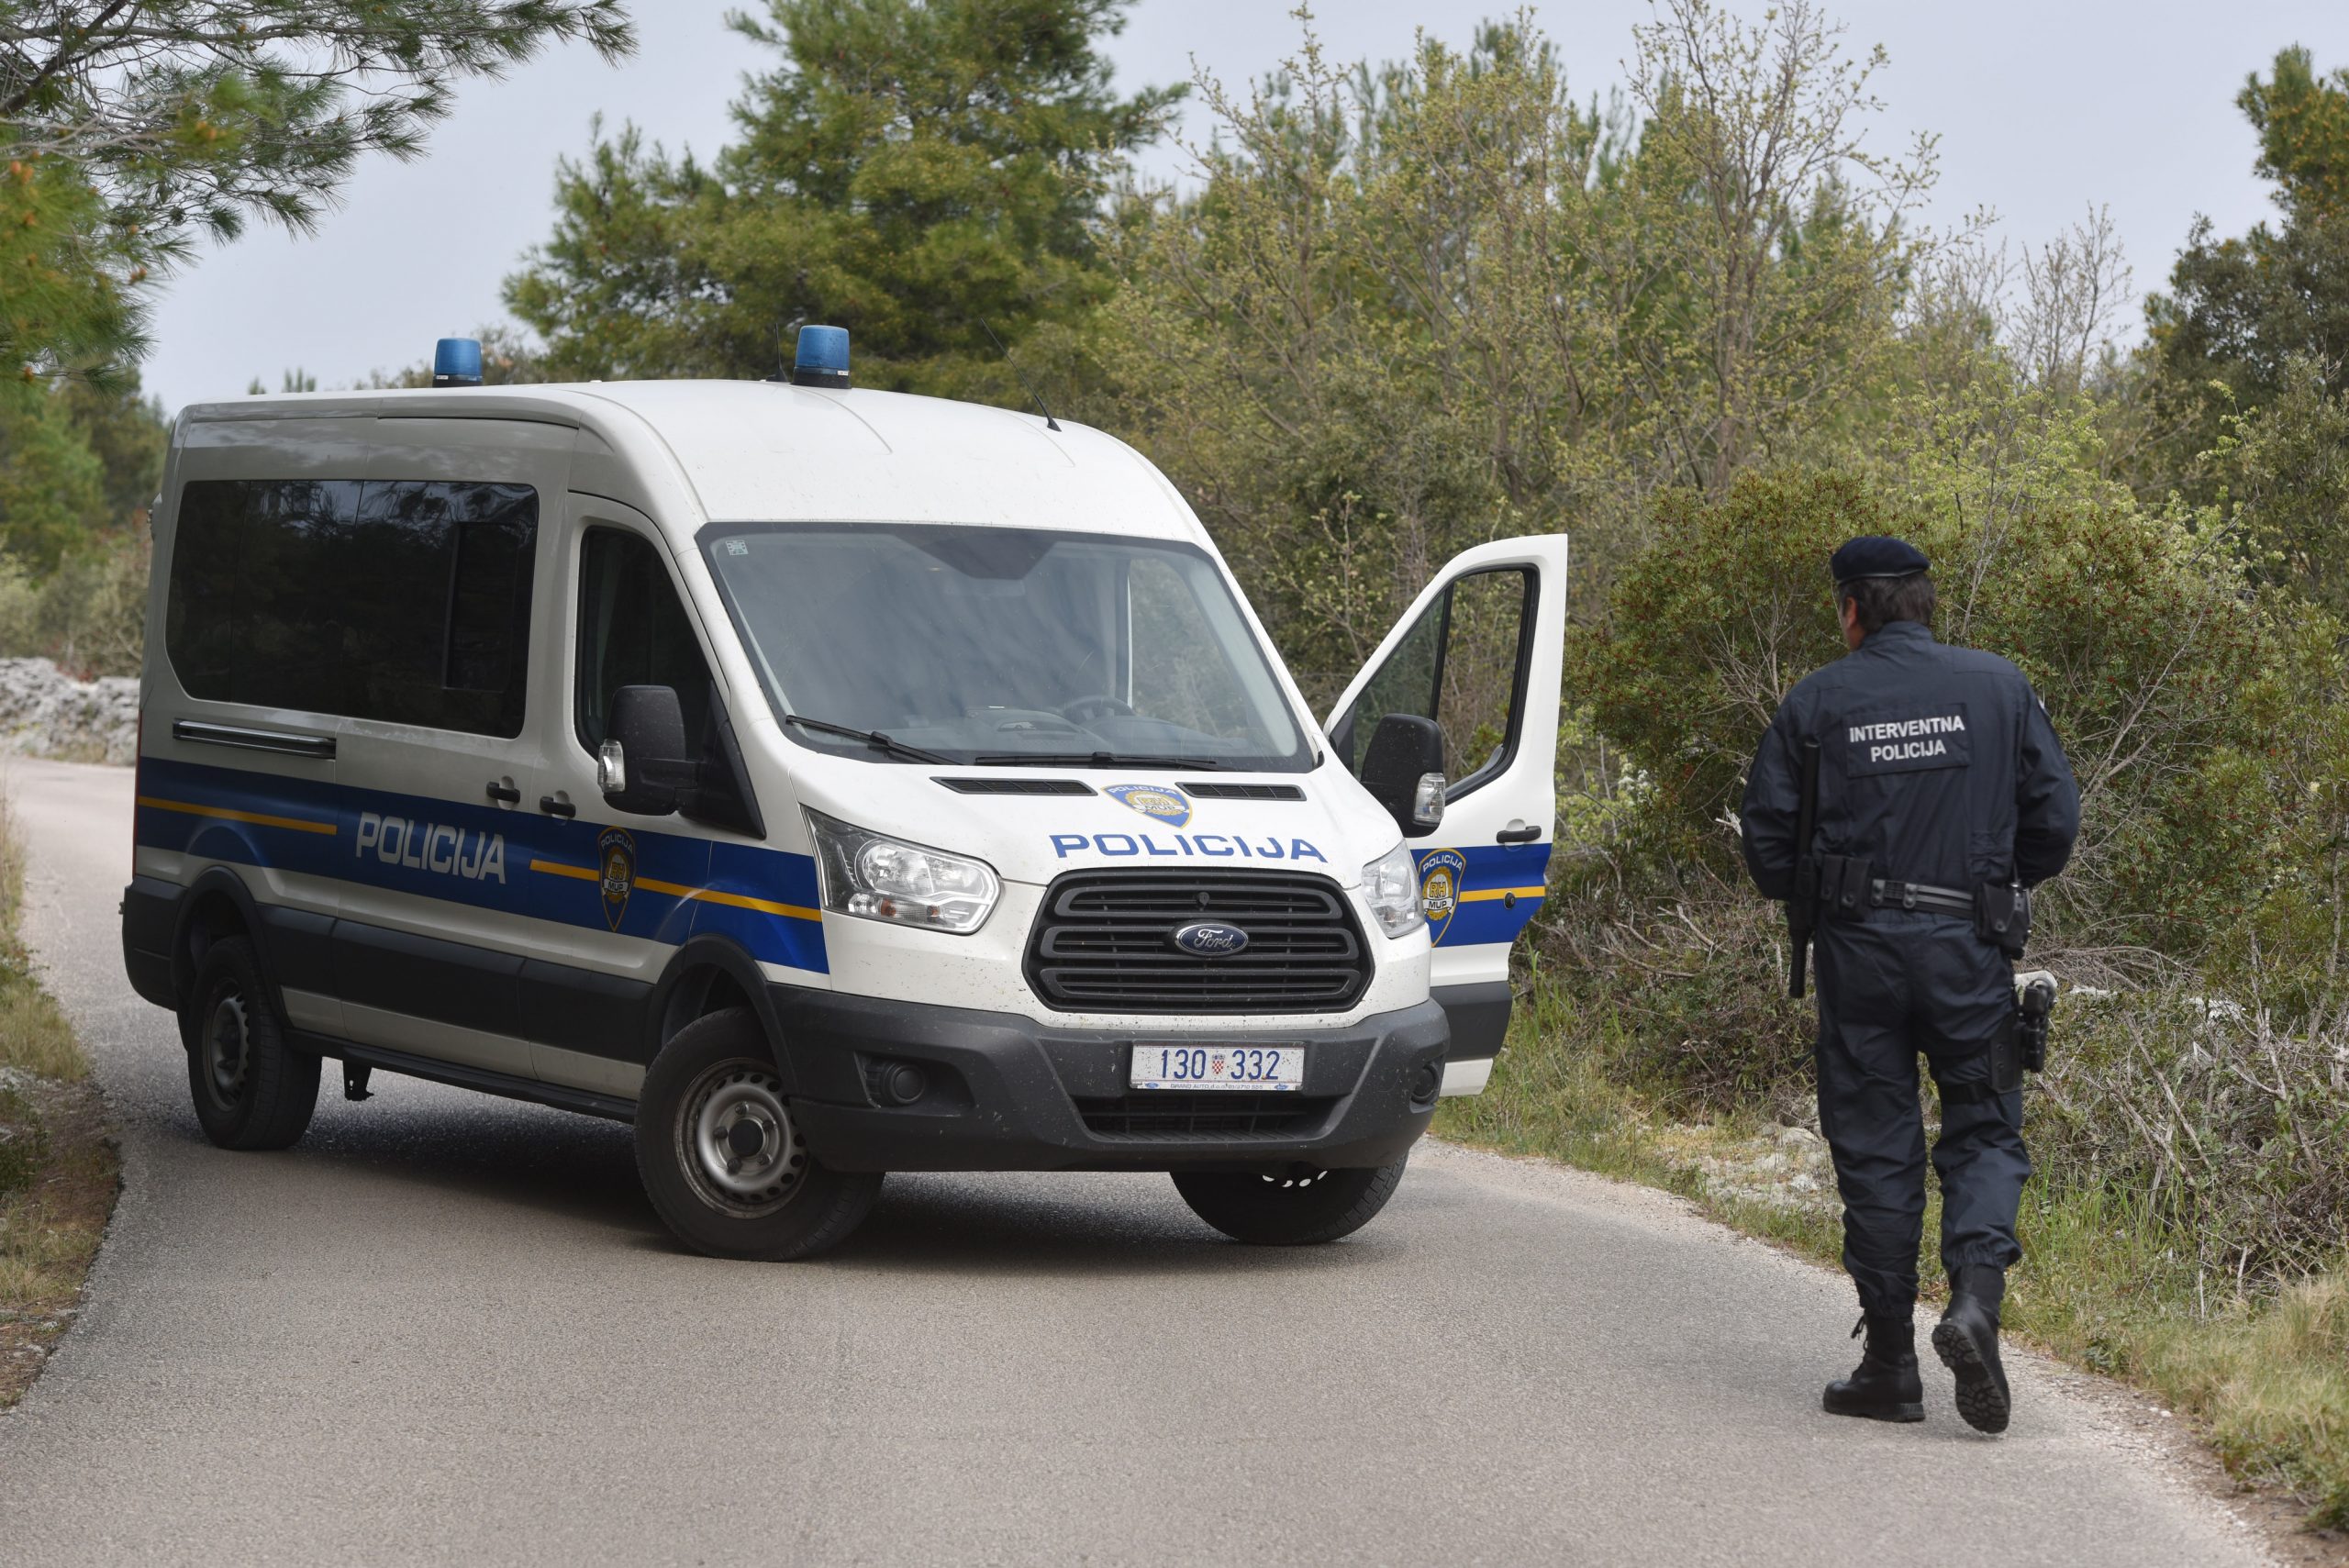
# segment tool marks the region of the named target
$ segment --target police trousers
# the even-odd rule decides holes
[[[1970,920],[1937,914],[1879,909],[1863,920],[1822,920],[1814,935],[1820,1022],[1817,1053],[1819,1110],[1844,1207],[1844,1262],[1866,1313],[1899,1317],[1914,1308],[1925,1201],[1926,1143],[1920,1101],[1920,1055],[1942,1092],[1942,1127],[1931,1157],[1943,1191],[1942,1260],[1946,1271],[1970,1266],[2009,1267],[2021,1257],[2015,1227],[2021,1189],[2032,1170],[2021,1135],[2021,1095],[1991,1093],[1991,1049],[2011,1025],[2014,1002],[2011,962],[1975,935]]]

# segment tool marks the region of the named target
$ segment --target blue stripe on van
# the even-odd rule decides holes
[[[1475,846],[1454,851],[1463,861],[1455,908],[1449,919],[1440,922],[1433,943],[1440,948],[1512,942],[1541,907],[1552,849],[1549,842]],[[1421,864],[1439,849],[1413,849],[1415,861]]]
[[[703,931],[730,935],[762,962],[828,973],[815,864],[810,856],[678,834],[628,828],[624,840],[632,866],[624,898],[605,898],[603,824],[147,756],[142,760],[135,833],[137,844],[215,861],[306,873],[589,929],[598,926],[674,946]]]

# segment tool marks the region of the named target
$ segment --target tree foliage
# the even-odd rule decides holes
[[[2260,223],[2241,238],[2218,239],[2207,218],[2198,220],[2172,271],[2169,291],[2147,300],[2152,366],[2173,432],[2146,476],[2147,487],[2175,488],[2200,501],[2213,497],[2221,479],[2198,457],[2217,446],[2230,416],[2270,406],[2285,395],[2301,365],[2313,366],[2325,395],[2349,392],[2349,68],[2320,76],[2304,48],[2280,50],[2267,80],[2253,74],[2236,100],[2261,137],[2257,172],[2275,182],[2283,224]]]
[[[2124,967],[2148,954],[2195,955],[2217,923],[2242,913],[2259,887],[2273,808],[2254,759],[2275,731],[2277,649],[2248,599],[2233,553],[2173,518],[2143,511],[2121,497],[2102,504],[2026,501],[2017,529],[1986,526],[1955,511],[1910,512],[1850,473],[1784,471],[1742,478],[1720,504],[1684,490],[1662,499],[1655,542],[1617,579],[1605,623],[1579,629],[1572,646],[1573,683],[1629,767],[1674,856],[1730,866],[1735,840],[1728,827],[1757,737],[1793,683],[1843,653],[1824,565],[1836,545],[1857,533],[1892,532],[1914,540],[1935,560],[1943,635],[2014,658],[2047,703],[2081,784],[2087,826],[2063,887],[2058,937],[2077,958]]]
[[[1631,107],[1586,107],[1572,95],[1549,43],[1526,15],[1486,27],[1465,52],[1423,39],[1410,61],[1378,71],[1330,62],[1311,33],[1286,71],[1243,92],[1201,79],[1218,131],[1198,149],[1197,189],[1164,193],[1126,212],[1115,260],[1127,283],[1105,312],[1097,349],[1108,372],[1108,406],[1195,500],[1306,673],[1326,686],[1353,666],[1437,562],[1480,539],[1571,527],[1600,577],[1644,528],[1645,496],[1674,484],[1720,493],[1742,468],[1840,423],[1839,397],[1876,372],[1892,339],[1898,281],[1933,249],[1903,218],[1931,179],[1930,149],[1887,160],[1864,146],[1871,62],[1846,60],[1837,29],[1800,2],[1748,28],[1698,0],[1672,0],[1638,36]]]
[[[549,373],[576,376],[769,373],[789,351],[789,325],[812,318],[848,327],[856,335],[863,384],[1000,395],[1008,389],[985,328],[1011,342],[1078,320],[1108,287],[1095,255],[1101,196],[1130,152],[1156,136],[1176,94],[1160,89],[1117,96],[1100,42],[1121,28],[1129,0],[770,0],[764,18],[735,17],[743,38],[784,56],[777,68],[752,77],[735,110],[738,139],[709,165],[646,146],[633,127],[596,139],[584,158],[558,172],[556,231],[507,284],[508,306],[546,339]]]
[[[132,290],[156,268],[186,261],[195,234],[232,239],[255,216],[306,230],[365,153],[417,156],[430,125],[450,112],[459,80],[498,73],[552,40],[583,39],[611,59],[632,47],[632,28],[615,0],[0,0],[0,154],[19,191],[0,196],[0,214],[39,235],[40,287],[20,292],[12,270],[1,350],[10,363],[45,371],[117,367],[139,356],[143,316]]]

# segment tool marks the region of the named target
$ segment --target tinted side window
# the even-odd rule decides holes
[[[345,714],[395,722],[503,736],[518,734],[523,717],[536,498],[529,487],[464,483],[399,483],[365,485],[359,521],[346,543],[342,659]]]
[[[165,646],[186,690],[200,697],[503,736],[521,731],[538,500],[529,486],[435,482],[204,481],[184,488],[173,554]]]
[[[339,714],[336,592],[329,565],[358,512],[361,486],[356,481],[191,482],[183,493],[174,547],[166,625],[166,648],[190,695],[209,699]]]
[[[576,719],[578,738],[592,754],[606,737],[612,698],[619,687],[632,684],[672,686],[679,695],[688,739],[704,735],[712,682],[686,614],[674,590],[660,550],[640,537],[618,528],[592,529],[583,541]]]

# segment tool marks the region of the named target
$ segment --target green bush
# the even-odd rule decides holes
[[[1895,532],[1913,539],[1935,560],[1943,637],[2005,654],[2022,667],[2049,707],[2082,784],[2085,827],[2072,869],[2052,891],[2046,939],[2091,973],[2143,973],[2158,958],[2194,958],[2217,930],[2259,898],[2281,808],[2270,762],[2290,699],[2283,652],[2227,541],[2124,502],[2035,506],[2011,528],[1973,528],[1963,512],[1923,516],[1889,506],[1859,476],[1835,472],[1789,471],[1745,477],[1720,505],[1686,493],[1665,496],[1655,513],[1655,542],[1620,572],[1601,623],[1577,629],[1570,644],[1571,681],[1642,793],[1642,829],[1680,877],[1700,864],[1733,886],[1738,880],[1733,817],[1753,749],[1783,695],[1801,676],[1843,653],[1825,562],[1834,547],[1855,533]]]
[[[151,550],[145,528],[133,527],[111,531],[68,554],[50,574],[37,577],[17,559],[0,554],[0,657],[48,656],[76,678],[139,673]]]

